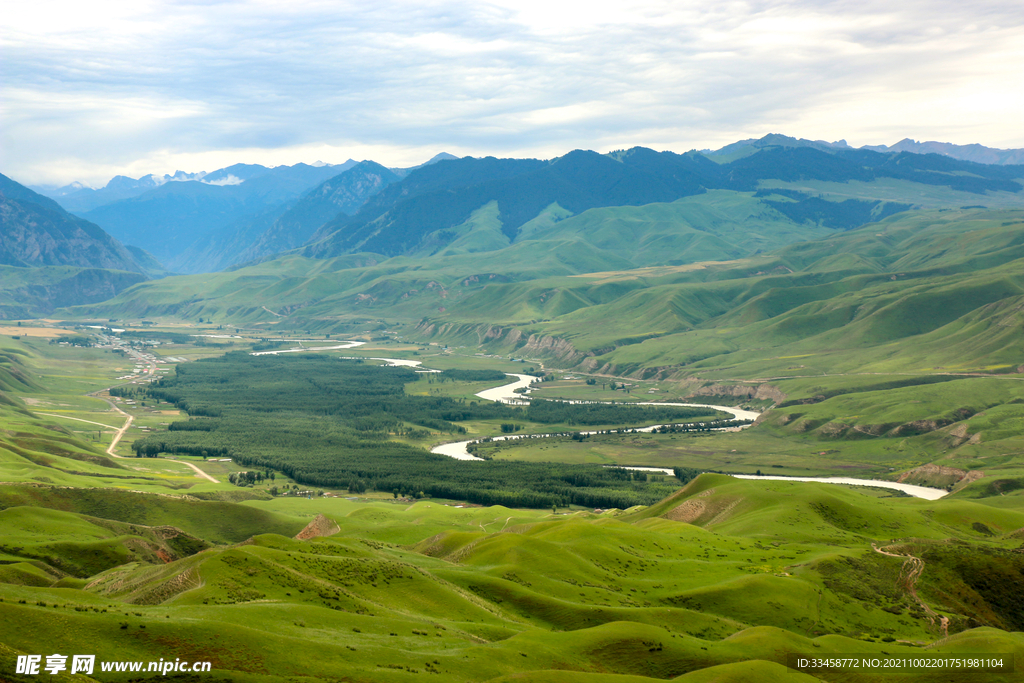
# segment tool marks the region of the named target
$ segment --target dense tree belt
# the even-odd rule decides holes
[[[551,424],[558,423],[573,425],[634,425],[654,421],[665,422],[686,420],[699,417],[716,415],[716,409],[708,407],[660,406],[656,407],[631,404],[591,403],[576,403],[561,401],[533,399],[526,411],[526,418],[531,421]]]
[[[594,465],[543,463],[457,461],[390,438],[416,429],[409,424],[454,434],[465,431],[455,421],[488,419],[523,420],[524,410],[491,402],[405,394],[405,384],[422,380],[420,375],[406,368],[386,368],[319,355],[253,356],[239,352],[178,366],[175,375],[158,381],[147,390],[150,397],[170,402],[189,413],[193,419],[172,423],[167,430],[139,440],[132,445],[138,456],[154,456],[162,452],[228,458],[245,467],[280,472],[307,486],[418,493],[485,504],[532,507],[573,504],[598,507],[627,507],[655,502],[673,490],[675,483],[647,482],[645,475]],[[592,413],[588,404],[564,404],[541,408],[551,420]],[[627,406],[610,406],[630,411],[622,415],[632,418],[635,410],[650,418],[658,409]],[[615,419],[614,412],[605,412],[604,418]]]

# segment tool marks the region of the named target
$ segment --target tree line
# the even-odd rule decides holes
[[[306,486],[391,492],[399,490],[490,505],[529,507],[576,505],[622,508],[655,502],[675,489],[671,484],[642,480],[623,470],[592,465],[509,462],[463,462],[392,439],[396,425],[414,424],[456,433],[463,429],[456,421],[493,419],[512,420],[524,418],[523,409],[490,402],[405,394],[405,384],[423,380],[410,369],[381,367],[322,355],[252,356],[240,352],[177,366],[176,372],[145,389],[149,396],[175,404],[193,416],[132,444],[138,456],[151,456],[162,452],[231,458],[240,465],[258,472],[279,472]],[[551,406],[544,415],[549,419],[598,414],[574,406]],[[655,409],[630,407],[646,417]]]
[[[603,425],[633,425],[654,422],[669,422],[714,416],[717,411],[709,407],[664,406],[645,406],[621,403],[583,403],[533,398],[526,410],[525,415],[528,420],[548,424],[561,424],[586,426]]]

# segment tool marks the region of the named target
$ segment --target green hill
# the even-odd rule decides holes
[[[165,458],[113,460],[73,432],[52,427],[62,416],[89,415],[95,427],[114,416],[76,392],[102,386],[120,361],[101,351],[10,339],[2,419],[0,517],[0,666],[13,666],[17,655],[43,652],[95,653],[98,661],[209,661],[219,679],[285,681],[297,678],[397,681],[432,672],[440,680],[771,680],[785,676],[788,655],[994,653],[1009,657],[1024,652],[1019,635],[1024,609],[1017,596],[1024,508],[1004,477],[981,478],[938,501],[889,496],[867,489],[702,474],[663,500],[623,511],[524,509],[366,494],[272,497],[260,490],[170,475],[181,463]],[[966,448],[1012,448],[1016,388],[997,377],[897,378],[853,375],[820,390],[817,378],[789,379],[789,395],[758,428],[740,434],[693,437],[701,448],[727,450],[752,438],[807,447],[826,438],[793,425],[853,413],[864,423],[945,411],[953,394],[977,412],[949,414],[988,436]],[[319,420],[348,425],[366,405],[324,412],[343,398],[339,361],[323,355],[279,361],[286,374],[242,372],[247,389],[224,373],[251,356],[241,355],[188,364],[154,391],[197,390],[178,397],[197,406],[221,406],[223,422],[241,405],[267,415],[278,422],[280,438],[296,447],[279,408],[320,410]],[[381,392],[381,382],[401,388],[414,372],[366,367],[360,390]],[[119,404],[141,421],[165,415],[166,404],[141,406],[154,395]],[[947,439],[953,433],[902,434],[903,441]],[[240,471],[239,463],[196,462],[211,471]],[[137,444],[178,431],[133,436]],[[1014,674],[985,674],[986,680],[1011,681]],[[945,670],[914,679],[944,680]],[[387,465],[399,475],[404,464],[396,458]],[[859,678],[882,682],[885,672]],[[643,435],[671,442],[675,435]],[[209,368],[215,382],[200,382]]]
[[[114,453],[149,456],[119,460],[103,453],[123,419],[99,397],[82,396],[124,378],[126,360],[112,351],[17,339],[4,343],[0,421],[0,667],[29,652],[95,652],[100,660],[209,660],[222,680],[404,680],[426,674],[457,681],[851,680],[845,672],[791,673],[789,655],[1024,654],[1021,544],[1024,534],[1022,330],[1024,217],[1015,167],[989,168],[929,157],[820,148],[772,139],[723,162],[635,149],[604,156],[579,151],[555,161],[448,160],[390,183],[353,215],[328,224],[312,247],[235,270],[138,283],[108,302],[71,309],[68,317],[144,318],[160,340],[234,326],[233,353],[184,363],[147,387],[129,384],[118,405],[137,420]],[[527,409],[477,400],[483,382],[371,365],[367,358],[422,360],[426,368],[537,372],[533,399],[704,401],[770,410],[741,432],[578,433],[589,410],[632,415],[661,408],[535,403]],[[941,499],[912,498],[887,489],[768,479],[765,474],[887,479],[945,489]],[[363,339],[366,346],[316,354],[251,356],[247,349],[329,334]],[[426,452],[430,444],[517,431],[521,435],[562,434],[479,446],[488,462],[463,462]],[[1016,672],[966,674],[946,670],[913,673],[913,680],[1015,680]],[[891,681],[889,672],[871,670],[856,680]],[[622,470],[621,466],[660,467],[676,474]],[[241,475],[253,467],[275,484]],[[197,478],[189,463],[220,481]]]
[[[1003,320],[1020,294],[1018,243],[1024,227],[1019,212],[972,212],[907,215],[822,240],[782,248],[770,257],[699,266],[599,273],[510,284],[494,284],[434,315],[421,327],[437,330],[448,320],[469,323],[492,311],[490,322],[510,324],[527,336],[567,339],[590,367],[605,367],[616,375],[650,367],[681,373],[704,370],[725,363],[742,377],[785,375],[786,357],[823,355],[830,369],[847,371],[875,364],[871,369],[985,369],[1002,365],[1015,368],[1021,359],[1013,349],[1013,331]],[[880,355],[878,346],[908,341]],[[576,302],[552,311],[548,301]],[[766,356],[779,358],[772,368]]]
[[[674,348],[700,348],[703,355],[747,346],[742,335],[756,335],[760,345],[780,346],[803,340],[809,345],[833,344],[828,331],[841,328],[842,344],[867,346],[928,333],[965,315],[979,315],[984,306],[1011,299],[1018,290],[1014,261],[1020,257],[1019,236],[1024,226],[1019,212],[973,210],[904,213],[854,231],[837,232],[768,213],[752,195],[711,192],[669,204],[591,210],[582,214],[550,221],[526,232],[528,238],[506,245],[494,203],[479,210],[471,220],[415,258],[359,255],[312,261],[293,255],[224,274],[166,279],[137,287],[102,305],[78,310],[78,314],[197,317],[338,331],[369,316],[409,322],[422,321],[424,331],[468,325],[509,326],[526,345],[531,335],[570,340],[577,353],[597,356],[597,364],[631,372],[637,362],[649,368],[692,362],[692,355],[664,356],[657,336]],[[685,263],[708,256],[718,260],[671,265],[658,257],[681,253]],[[755,225],[762,219],[764,228],[753,235],[736,227]],[[867,290],[878,292],[867,309],[860,306]],[[699,343],[667,336],[686,333]],[[772,255],[754,254],[772,247]]]
[[[909,184],[919,191],[931,189],[985,196],[991,192],[1020,195],[1021,167],[983,165],[935,155],[877,152],[812,144],[807,146],[780,136],[720,164],[694,152],[681,155],[638,148],[601,155],[579,149],[550,161],[464,158],[419,169],[366,203],[355,216],[337,219],[322,226],[302,253],[323,259],[346,253],[370,251],[391,256],[415,254],[433,243],[452,241],[445,232],[468,221],[473,212],[494,201],[502,231],[511,241],[534,231],[536,221],[554,205],[573,214],[604,207],[640,206],[671,202],[713,190],[753,192],[763,183],[858,183]],[[759,192],[764,207],[800,223],[809,222],[835,229],[849,229],[912,207],[917,202],[849,197],[837,202],[790,188]],[[665,243],[672,253],[678,253],[678,244]],[[915,193],[904,186],[907,200]]]
[[[872,552],[870,541],[888,538],[895,523],[915,532],[926,507],[897,499],[887,502],[852,492],[820,493],[815,486],[700,478],[667,503],[633,515],[550,515],[495,508],[455,509],[427,501],[408,506],[323,500],[300,502],[324,510],[340,531],[304,542],[264,532],[241,544],[203,549],[197,542],[166,564],[140,553],[143,546],[164,553],[152,529],[38,509],[10,508],[2,511],[27,555],[57,553],[69,563],[84,552],[97,569],[87,580],[51,579],[28,558],[5,564],[0,640],[16,652],[34,652],[43,637],[57,651],[89,649],[101,660],[157,660],[159,656],[213,662],[219,676],[269,680],[343,675],[364,680],[398,681],[411,674],[435,672],[443,679],[498,680],[622,680],[749,680],[749,676],[781,677],[788,653],[820,656],[850,652],[900,654],[997,652],[1010,656],[1024,648],[1016,633],[978,625],[1018,617],[1018,608],[971,587],[972,578],[935,554],[967,543],[988,549],[974,570],[997,571],[1006,546],[958,525],[944,529],[962,541],[918,540],[928,566],[941,570],[943,590],[924,573],[915,599],[900,583],[900,560]],[[663,518],[695,501],[730,510],[710,529]],[[921,605],[945,615],[956,604],[950,638],[945,638]],[[799,507],[773,513],[794,491],[813,516],[803,520]],[[288,506],[287,500],[248,504],[247,509]],[[987,524],[1000,523],[984,506],[976,506]],[[120,551],[122,563],[103,569],[103,563]],[[317,657],[295,657],[314,647]],[[881,672],[861,680],[887,680]],[[949,506],[929,504],[940,515]]]
[[[69,266],[47,266],[31,268],[0,266],[0,318],[11,320],[24,319],[46,316],[63,307],[91,304],[108,300],[128,288],[146,280],[145,276],[137,272]]]
[[[99,314],[116,311],[141,315],[198,315],[198,311],[234,320],[273,319],[263,308],[236,302],[232,283],[242,278],[251,286],[269,285],[260,298],[274,312],[285,311],[302,325],[331,311],[337,319],[369,310],[410,320],[448,308],[497,283],[530,282],[547,277],[629,269],[648,265],[750,256],[759,251],[835,233],[819,226],[797,224],[748,195],[724,192],[684,199],[672,204],[598,209],[529,230],[512,244],[502,230],[495,202],[481,208],[465,223],[426,237],[415,258],[359,255],[311,261],[292,256],[223,274],[186,279],[174,278],[136,291],[89,313]],[[522,311],[520,317],[550,317],[572,309],[562,309],[552,314],[543,309]],[[751,222],[760,228],[752,236],[748,229]],[[510,319],[498,309],[498,322]],[[164,307],[163,300],[177,304],[177,308]],[[203,283],[203,288],[190,286],[190,282]]]

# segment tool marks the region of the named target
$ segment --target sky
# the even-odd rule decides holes
[[[6,0],[0,40],[0,172],[24,183],[58,185],[77,180],[98,187],[115,175],[209,171],[239,162],[269,165],[372,159],[391,167],[415,165],[442,151],[458,155],[553,158],[578,147],[603,152],[640,145],[660,150],[712,149],[769,133],[860,144],[892,144],[903,138],[1024,148],[1024,17],[1019,0],[866,0],[563,2],[558,0],[377,2],[212,0],[88,2]]]

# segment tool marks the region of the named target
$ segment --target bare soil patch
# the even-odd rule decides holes
[[[51,338],[72,334],[66,330],[43,327],[0,326],[0,335],[25,336]]]

